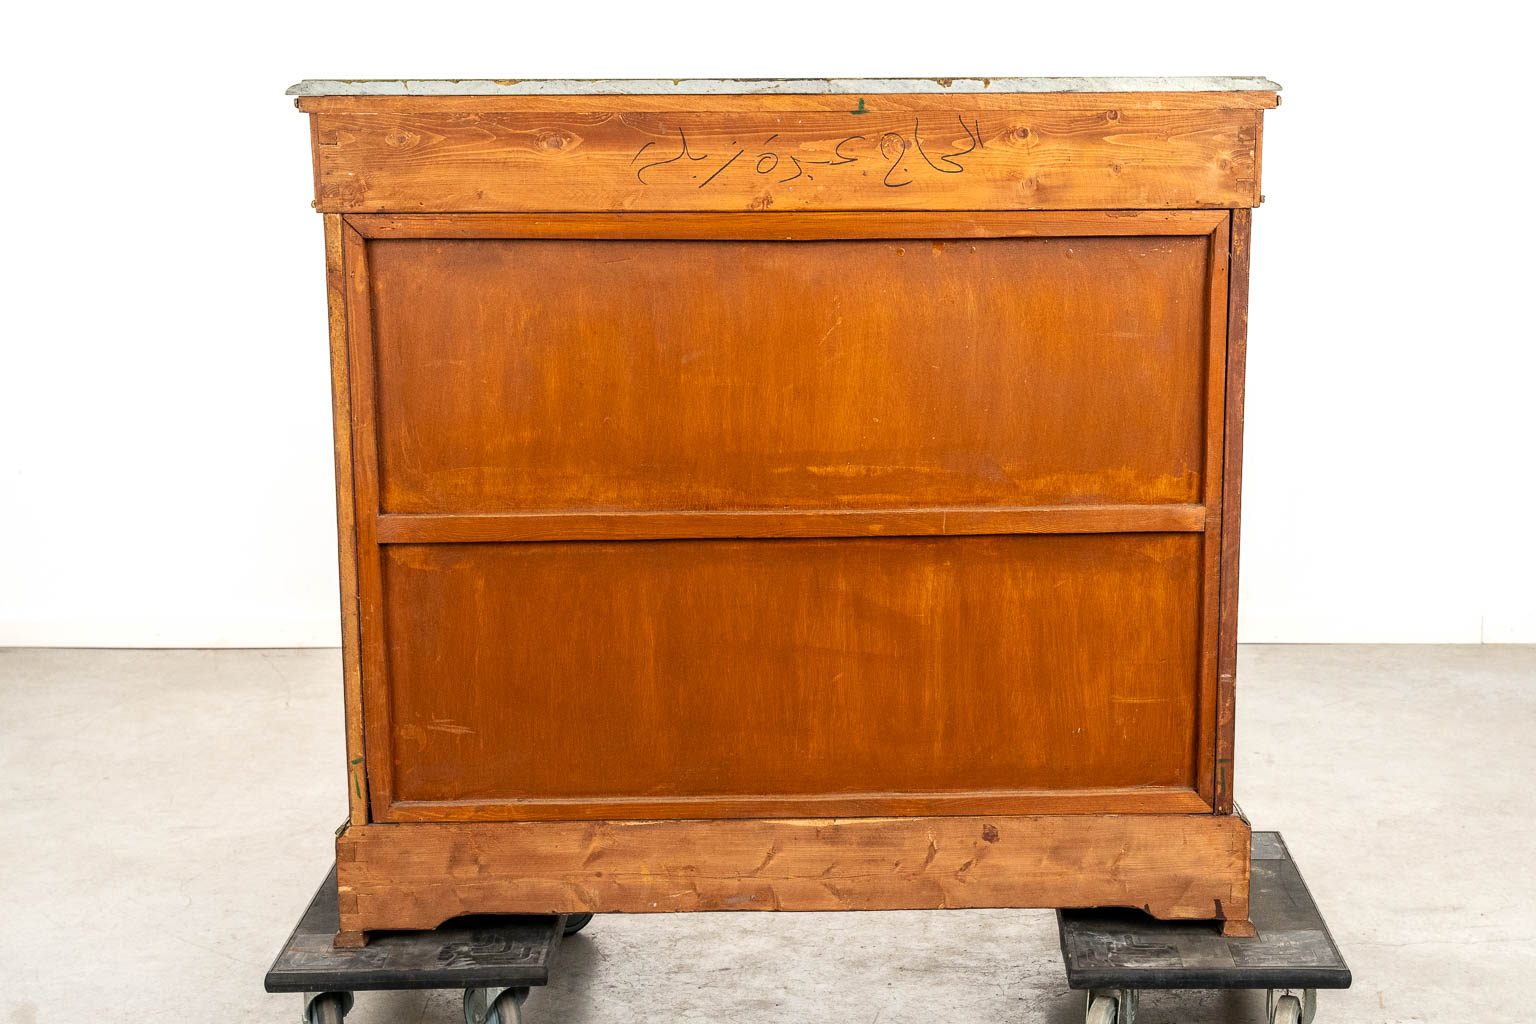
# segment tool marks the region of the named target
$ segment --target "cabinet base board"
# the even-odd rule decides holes
[[[1059,815],[888,818],[408,823],[349,826],[337,838],[340,946],[361,945],[372,930],[430,929],[463,914],[633,913],[762,910],[804,911],[1129,906],[1163,919],[1211,919],[1239,932],[1248,922],[1250,828],[1238,815],[1196,814]]]

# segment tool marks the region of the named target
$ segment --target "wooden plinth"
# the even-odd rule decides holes
[[[723,910],[841,911],[939,908],[1130,906],[1164,919],[1214,919],[1239,929],[1247,923],[1250,828],[1238,815],[1046,815],[828,819],[772,819],[575,822],[481,822],[388,824],[350,827],[338,837],[339,945],[362,945],[369,930],[428,929],[459,915],[479,913],[669,912]]]

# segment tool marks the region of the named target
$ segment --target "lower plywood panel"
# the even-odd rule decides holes
[[[1239,931],[1248,918],[1249,826],[1239,816],[1209,815],[1067,815],[687,821],[435,823],[351,826],[338,839],[341,944],[361,943],[367,930],[431,928],[452,917],[469,913],[659,912],[726,910],[875,910],[933,908],[1132,906],[1164,918],[1223,920]]]
[[[370,765],[378,820],[687,818],[1034,812],[1064,809],[1048,799],[1072,796],[1075,810],[1198,810],[1195,786],[1199,674],[1201,537],[1197,534],[1101,534],[759,541],[738,540],[388,546],[384,565],[389,701],[372,715]]]

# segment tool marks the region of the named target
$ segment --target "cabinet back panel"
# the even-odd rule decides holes
[[[847,808],[827,804],[827,814],[893,812],[911,797],[995,793],[998,813],[1020,792],[1194,787],[1202,536],[1149,533],[870,539],[391,545],[382,550],[388,686],[389,751],[393,802],[468,801],[503,817],[646,817],[666,801],[700,801],[687,816],[762,816],[791,798],[849,798]]]
[[[1198,502],[1203,467],[1208,239],[1171,235],[937,240],[742,241],[529,239],[376,239],[368,242],[382,510],[401,514],[543,510],[858,509],[924,506]]]

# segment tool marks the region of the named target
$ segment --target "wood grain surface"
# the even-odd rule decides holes
[[[368,241],[382,509],[391,513],[468,513],[564,510],[864,509],[926,506],[1198,503],[1206,470],[1209,244],[1203,235],[827,241],[819,242],[513,239],[375,239]]]
[[[1149,106],[1130,96],[1108,97],[1097,105],[1020,96],[1004,110],[957,102],[943,109],[899,109],[892,105],[841,111],[722,110],[718,105],[689,109],[646,110],[609,102],[585,112],[451,109],[425,100],[411,104],[375,102],[355,112],[314,113],[317,207],[328,212],[405,212],[683,210],[1053,210],[1237,207],[1257,204],[1259,109]]]
[[[759,213],[710,213],[631,212],[436,214],[348,214],[346,224],[365,238],[453,238],[784,241],[891,239],[1057,238],[1068,237],[1212,235],[1230,220],[1226,210],[1111,211],[891,211],[874,218],[865,213],[834,211]]]
[[[378,543],[442,543],[508,541],[838,537],[877,536],[951,536],[1017,533],[1081,533],[1206,531],[1211,522],[1206,507],[1192,504],[939,507],[879,510],[600,512],[573,512],[478,514],[386,514],[377,518]]]
[[[1250,828],[1236,816],[1163,814],[1159,815],[1074,815],[617,822],[444,823],[352,827],[337,841],[341,928],[355,936],[374,928],[429,928],[462,913],[665,912],[723,910],[883,910],[911,908],[1133,906],[1163,918],[1247,920]]]
[[[901,96],[307,97],[318,208],[326,214],[351,824],[338,840],[343,943],[383,928],[429,928],[459,913],[1124,905],[1247,931],[1248,828],[1232,806],[1237,561],[1250,209],[1260,201],[1261,118],[1275,94],[981,94]]]
[[[369,821],[362,707],[361,637],[358,618],[356,505],[353,481],[353,461],[346,287],[342,222],[340,216],[328,214],[323,217],[330,358],[340,594],[340,612],[349,822],[360,825]]]
[[[433,802],[436,817],[563,818],[673,816],[688,801],[696,817],[784,815],[811,798],[824,814],[889,813],[914,801],[981,794],[997,814],[1034,806],[1032,791],[1120,790],[1128,809],[1139,787],[1195,788],[1201,534],[1108,534],[837,540],[391,545],[383,557],[390,699],[369,721],[389,725],[369,737],[374,763],[392,751],[392,789],[375,786],[375,820],[394,820],[393,801]],[[577,730],[591,742],[567,742]]]
[[[1252,217],[1249,210],[1233,211],[1230,251],[1224,428],[1225,442],[1223,477],[1220,583],[1219,671],[1213,803],[1219,814],[1233,812],[1239,567],[1243,434]]]

